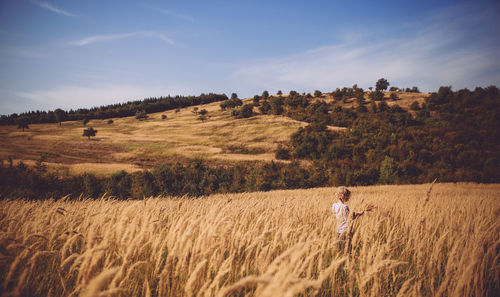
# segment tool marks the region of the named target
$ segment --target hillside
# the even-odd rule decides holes
[[[148,114],[148,120],[139,121],[134,117],[112,118],[114,124],[107,124],[109,119],[91,121],[86,125],[99,131],[90,141],[81,135],[84,128],[81,121],[64,121],[60,127],[57,123],[45,124],[32,124],[23,133],[15,126],[0,126],[0,142],[4,144],[0,149],[0,159],[6,160],[10,155],[16,164],[22,160],[27,166],[33,166],[42,155],[50,170],[58,172],[63,175],[67,174],[74,175],[86,172],[101,175],[109,175],[120,170],[132,172],[164,163],[183,162],[199,157],[214,165],[235,164],[243,162],[276,161],[275,152],[278,145],[288,143],[291,135],[300,127],[304,127],[308,124],[282,115],[259,115],[246,119],[236,119],[231,116],[231,110],[220,110],[220,102],[207,104],[166,111]],[[408,106],[415,101],[422,103],[429,94],[396,92],[401,99],[396,101],[388,100],[389,105],[397,104],[401,106]],[[208,110],[208,119],[203,123],[193,111],[195,108]],[[342,106],[349,107],[355,104],[355,97],[340,103]],[[320,98],[313,99],[329,102],[333,100],[331,94],[326,94]],[[246,99],[242,101],[249,104],[252,99]],[[166,115],[168,119],[162,120],[162,115]],[[386,98],[392,93],[387,91]]]
[[[424,203],[429,185],[353,187],[351,200],[347,203],[352,211],[359,211],[373,203],[376,208],[353,221],[353,239],[339,248],[335,219],[330,210],[334,201],[334,188],[216,195],[199,199],[151,198],[140,201],[119,201],[106,199],[70,201],[64,199],[44,201],[0,200],[0,282],[3,293],[18,296],[204,296],[208,297],[241,296],[496,296],[500,288],[500,270],[498,253],[500,225],[498,214],[500,210],[499,185],[458,184],[434,184],[428,203]]]
[[[6,160],[9,155],[17,161],[21,160],[29,165],[33,165],[39,159],[41,154],[46,154],[46,163],[52,168],[69,167],[70,174],[80,174],[84,172],[107,175],[120,170],[135,171],[155,165],[196,158],[203,158],[213,163],[224,164],[228,162],[261,161],[274,160],[274,151],[279,143],[287,142],[290,135],[306,124],[281,116],[258,116],[247,119],[234,119],[230,110],[222,111],[217,103],[196,106],[199,110],[206,109],[208,113],[208,120],[202,122],[193,111],[194,107],[182,108],[178,113],[174,110],[164,112],[148,114],[149,119],[141,121],[134,117],[114,118],[112,124],[107,124],[107,120],[92,120],[86,125],[98,130],[97,135],[90,140],[82,136],[83,126],[81,121],[63,122],[61,126],[57,124],[34,124],[22,132],[14,126],[0,126],[0,140],[4,145],[0,150],[0,158]],[[168,119],[162,120],[161,115],[166,115]]]

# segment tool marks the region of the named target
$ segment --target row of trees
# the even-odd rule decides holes
[[[107,178],[97,177],[91,174],[61,178],[47,172],[43,164],[30,169],[20,162],[17,166],[1,164],[0,169],[0,198],[8,198],[45,199],[62,197],[67,195],[71,198],[77,198],[82,194],[87,197],[101,197],[104,193],[119,199],[141,199],[145,197],[161,195],[166,196],[186,196],[194,197],[216,193],[266,191],[274,189],[289,189],[315,187],[325,185],[328,179],[324,172],[319,172],[309,168],[304,168],[295,163],[289,164],[268,163],[257,166],[208,167],[201,160],[195,160],[187,164],[179,163],[154,167],[153,169],[132,173],[120,171]]]
[[[86,120],[97,119],[115,118],[140,115],[144,114],[151,113],[197,105],[227,100],[229,98],[224,94],[202,94],[199,96],[179,96],[171,97],[171,96],[155,98],[155,97],[123,103],[109,105],[87,109],[81,109],[65,111],[61,109],[57,109],[53,111],[32,111],[19,114],[4,115],[0,116],[0,125],[18,125],[24,129],[30,124],[41,123],[60,123],[64,121]]]

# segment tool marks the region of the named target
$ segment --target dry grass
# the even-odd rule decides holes
[[[92,200],[27,202],[23,201],[0,201],[0,290],[4,296],[273,296],[493,296],[498,293],[500,280],[500,220],[500,185],[454,184],[435,184],[428,203],[423,205],[429,185],[360,187],[352,188],[351,209],[358,210],[369,204],[376,204],[376,210],[355,220],[351,254],[338,249],[334,218],[330,211],[335,189],[328,188],[260,193],[219,195],[195,200],[167,198],[152,198],[141,201]]]
[[[236,119],[230,115],[231,110],[221,111],[218,102],[199,106],[197,108],[208,110],[209,121],[201,122],[191,107],[182,109],[177,113],[173,110],[149,115],[150,119],[143,121],[139,121],[133,117],[114,119],[114,124],[108,125],[106,120],[91,120],[88,125],[98,130],[97,136],[91,140],[81,136],[83,129],[81,122],[63,122],[61,127],[57,124],[32,124],[29,129],[22,133],[14,126],[0,126],[0,141],[5,144],[0,150],[0,158],[5,159],[10,155],[17,159],[36,161],[42,152],[48,153],[47,160],[49,166],[69,165],[71,173],[80,173],[82,168],[86,171],[101,175],[110,174],[109,168],[114,168],[127,170],[131,168],[137,169],[163,163],[167,160],[201,158],[217,162],[224,161],[266,161],[275,160],[274,152],[278,144],[289,140],[290,135],[306,124],[281,116],[257,116],[247,119]],[[227,150],[227,147],[242,147],[250,152],[244,154]],[[163,114],[167,115],[167,120],[160,120]],[[97,166],[87,166],[94,163],[101,164]]]

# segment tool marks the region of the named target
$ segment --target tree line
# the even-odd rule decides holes
[[[92,174],[86,174],[62,178],[54,173],[48,173],[42,162],[33,168],[26,167],[22,162],[16,165],[2,162],[0,166],[0,199],[10,199],[21,198],[33,200],[56,198],[67,196],[71,200],[80,196],[98,198],[105,194],[120,199],[139,199],[152,196],[181,196],[196,197],[218,193],[266,191],[274,189],[291,189],[315,187],[325,185],[325,174],[310,168],[305,168],[296,163],[290,164],[283,164],[273,162],[256,166],[209,167],[201,160],[194,160],[186,164],[176,163],[157,166],[151,169],[132,173],[124,171],[119,171],[109,177],[99,177]]]
[[[202,94],[198,96],[179,96],[153,97],[124,103],[112,104],[88,109],[84,108],[66,111],[59,109],[52,111],[31,111],[18,114],[17,113],[0,116],[0,125],[18,125],[25,128],[28,124],[45,123],[60,123],[64,121],[88,120],[126,117],[135,115],[142,112],[147,113],[152,113],[192,106],[227,100],[229,98],[224,94],[216,94],[210,93],[208,94]]]

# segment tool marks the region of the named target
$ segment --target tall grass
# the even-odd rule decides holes
[[[117,201],[108,199],[73,201],[0,201],[0,289],[2,296],[349,296],[494,296],[499,292],[500,274],[500,185],[452,184],[435,184],[428,202],[424,205],[429,185],[360,187],[351,189],[353,194],[349,204],[352,210],[360,209],[366,204],[375,204],[378,208],[353,222],[352,250],[339,250],[335,228],[336,222],[329,208],[334,201],[332,188],[214,196],[198,199],[151,198],[140,201]]]

